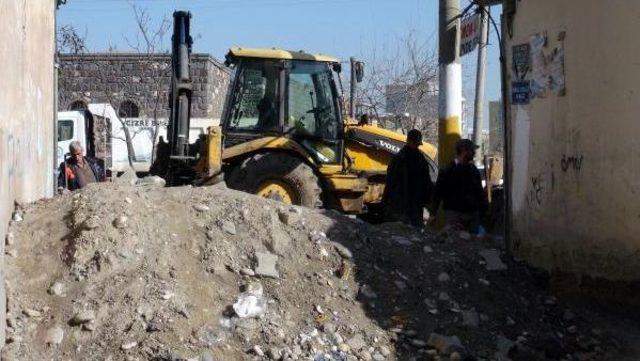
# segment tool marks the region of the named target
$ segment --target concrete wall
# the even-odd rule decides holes
[[[101,54],[60,55],[59,110],[69,110],[71,104],[77,101],[88,103],[111,103],[115,109],[119,109],[122,102],[131,101],[140,108],[140,118],[168,118],[168,93],[170,88],[171,58],[169,54],[151,55],[107,53]],[[218,119],[220,118],[230,77],[230,70],[208,54],[193,54],[191,61],[191,75],[193,83],[192,109],[192,117]]]
[[[0,24],[0,67],[1,71],[0,112],[0,278],[0,345],[4,345],[4,317],[5,303],[3,261],[5,236],[9,219],[14,208],[14,200],[25,202],[52,195],[53,189],[53,166],[54,64],[54,27],[55,5],[53,0],[2,0],[0,4],[0,13],[2,17]]]
[[[548,88],[544,97],[532,98],[527,105],[509,105],[508,116],[512,188],[511,193],[512,236],[514,252],[535,263],[552,270],[607,280],[640,281],[640,42],[637,34],[640,15],[640,2],[624,0],[536,0],[532,1],[515,1],[516,12],[511,19],[507,16],[504,35],[506,40],[509,98],[511,98],[512,83],[517,77],[513,67],[513,45],[529,43],[533,34],[547,35],[547,44],[543,49],[548,64],[554,48],[563,44],[565,55],[566,90],[563,94]],[[522,79],[532,80],[535,69],[530,69]]]

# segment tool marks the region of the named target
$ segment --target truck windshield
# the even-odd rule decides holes
[[[294,133],[298,137],[304,139],[302,143],[316,154],[322,162],[334,163],[339,161],[341,154],[342,125],[339,115],[337,91],[329,64],[305,61],[293,61],[288,77],[288,98],[286,106],[285,128]]]
[[[74,124],[73,120],[58,120],[58,141],[65,141],[70,140],[73,138],[74,134],[73,135]]]

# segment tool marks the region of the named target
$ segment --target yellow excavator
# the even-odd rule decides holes
[[[168,142],[161,141],[157,148],[156,162],[151,172],[163,176],[170,185],[187,184],[209,185],[224,179],[228,187],[288,203],[310,207],[326,207],[353,214],[378,211],[381,203],[387,167],[393,157],[404,146],[406,135],[354,120],[353,114],[347,115],[340,77],[342,67],[339,60],[329,56],[277,49],[231,48],[226,57],[226,63],[234,72],[227,96],[220,126],[211,126],[207,135],[194,144],[188,142],[191,91],[190,87],[189,62],[192,42],[189,32],[190,13],[177,11],[174,15],[174,27],[172,59],[173,76],[170,97],[171,112],[169,123]],[[420,148],[430,165],[433,179],[437,175],[436,147],[424,142]],[[357,82],[362,80],[364,66],[359,62],[352,62],[351,99]]]

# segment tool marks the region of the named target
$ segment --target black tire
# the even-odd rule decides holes
[[[227,180],[227,184],[230,188],[254,194],[256,194],[260,186],[265,182],[271,180],[279,181],[289,186],[295,194],[294,204],[312,208],[321,208],[323,205],[322,198],[322,190],[318,178],[311,167],[299,158],[285,153],[277,152],[269,152],[256,154],[244,160],[231,171]]]

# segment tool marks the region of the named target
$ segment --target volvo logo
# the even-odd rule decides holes
[[[394,154],[399,152],[401,149],[399,146],[392,144],[381,139],[378,139],[378,142],[379,146]]]

